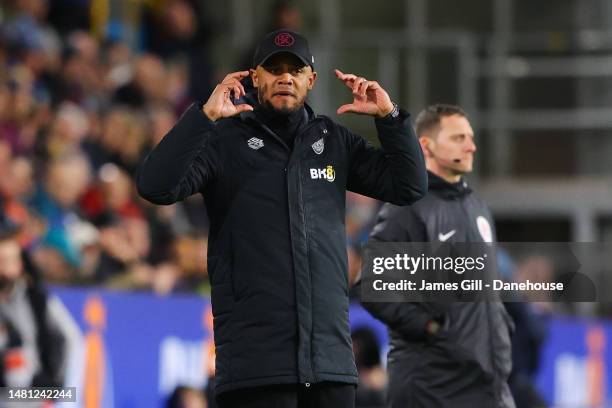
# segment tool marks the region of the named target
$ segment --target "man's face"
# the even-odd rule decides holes
[[[468,120],[463,116],[459,115],[443,116],[437,130],[433,130],[430,136],[421,138],[421,142],[427,159],[437,170],[445,174],[456,176],[471,172],[473,167],[473,162],[474,154],[477,150],[474,140],[474,132]]]
[[[279,53],[266,60],[263,65],[257,66],[251,73],[253,84],[258,90],[258,98],[260,103],[279,112],[286,114],[293,112],[300,108],[303,104],[307,94],[313,87],[316,79],[316,74],[309,65],[305,65],[299,58],[292,54],[288,53]]]
[[[6,283],[13,282],[22,274],[22,268],[21,251],[18,242],[14,239],[6,239],[1,241],[0,242],[0,286],[4,286]]]

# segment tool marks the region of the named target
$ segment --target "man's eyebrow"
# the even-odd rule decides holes
[[[450,135],[451,137],[464,136],[470,136],[474,138],[475,136],[475,134],[474,133],[464,132],[456,132],[458,133],[453,133]]]

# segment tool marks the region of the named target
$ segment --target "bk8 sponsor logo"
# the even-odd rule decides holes
[[[311,179],[323,179],[328,181],[329,182],[333,182],[335,179],[335,170],[334,170],[332,165],[328,165],[324,168],[312,168],[310,169],[310,173]]]

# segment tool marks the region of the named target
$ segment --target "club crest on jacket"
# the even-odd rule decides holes
[[[314,152],[318,155],[320,155],[324,150],[324,139],[322,138],[320,139],[311,145],[313,149]]]

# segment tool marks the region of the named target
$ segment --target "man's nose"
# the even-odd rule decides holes
[[[289,85],[293,84],[293,77],[290,72],[286,71],[279,75],[278,82],[281,84],[289,84]]]
[[[468,138],[466,149],[467,151],[472,153],[477,151],[477,148],[474,142],[474,140],[470,138],[469,140]]]

